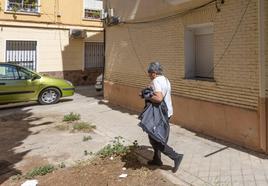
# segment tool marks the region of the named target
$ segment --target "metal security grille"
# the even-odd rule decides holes
[[[103,68],[104,64],[104,44],[99,42],[86,42],[85,45],[85,67],[86,69],[93,68]]]
[[[21,41],[7,40],[6,43],[6,62],[8,62],[22,66],[30,69],[35,71],[36,69],[36,63],[37,55],[36,51],[37,45],[37,41]]]

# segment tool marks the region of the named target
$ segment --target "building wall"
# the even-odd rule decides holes
[[[259,90],[258,37],[258,0],[247,1],[243,0],[228,0],[221,7],[221,12],[217,13],[214,3],[205,7],[177,17],[144,24],[124,24],[107,28],[107,35],[106,72],[105,76],[106,82],[106,86],[109,91],[105,93],[106,98],[117,96],[115,94],[124,96],[123,100],[128,100],[129,102],[123,101],[119,104],[132,108],[133,104],[138,109],[137,100],[133,101],[127,98],[128,94],[123,93],[133,88],[136,90],[133,96],[138,95],[138,90],[150,83],[146,74],[146,66],[153,60],[159,60],[164,67],[165,74],[170,80],[172,85],[173,103],[175,110],[173,121],[185,127],[217,137],[235,142],[255,149],[259,149],[259,141],[260,137],[259,130],[258,108]],[[211,21],[214,25],[214,74],[215,82],[209,82],[184,79],[184,28],[190,25],[207,23]],[[214,120],[214,115],[220,115],[223,119]],[[184,108],[188,108],[188,112],[181,117],[185,110]],[[235,118],[234,112],[239,116],[240,120]],[[114,98],[112,102],[116,103],[119,99]],[[243,121],[249,117],[247,124]],[[117,87],[124,86],[127,90]],[[139,109],[143,106],[139,104]],[[203,117],[200,114],[205,113]],[[229,131],[238,131],[233,133]]]
[[[5,44],[6,40],[32,40],[37,41],[37,71],[46,74],[67,79],[71,81],[76,85],[83,85],[94,84],[97,76],[102,73],[103,69],[96,69],[84,70],[84,42],[103,42],[103,25],[100,20],[84,19],[84,11],[83,0],[76,1],[66,0],[40,0],[40,12],[35,14],[33,13],[9,12],[5,10],[7,0],[0,0],[0,6],[2,9],[0,13],[0,61],[5,62]],[[73,39],[69,37],[70,33],[70,29],[81,29],[86,31],[86,38],[82,39]]]
[[[214,4],[202,9],[188,14],[182,17],[152,23],[132,25],[126,24],[107,28],[107,62],[106,79],[110,81],[134,86],[141,87],[147,84],[145,71],[148,63],[154,60],[158,60],[163,64],[165,72],[172,84],[173,88],[173,94],[193,98],[256,110],[257,109],[259,92],[258,83],[259,74],[258,69],[258,33],[257,26],[258,22],[257,17],[257,0],[251,1],[239,28],[238,27],[242,14],[247,6],[247,1],[241,0],[237,1],[231,0],[225,3],[220,13],[216,13]],[[214,70],[214,77],[216,82],[204,82],[184,79],[184,29],[186,25],[206,23],[213,22],[215,31],[214,36],[214,65],[216,66]],[[228,46],[236,30],[238,31],[229,47]]]
[[[268,10],[267,12],[268,6],[268,1],[266,1],[264,0],[265,9],[264,7],[265,12],[264,10],[265,16],[264,18],[265,22],[265,56],[266,72],[266,96],[268,99]]]
[[[268,134],[268,10],[267,12],[268,6],[268,1],[264,1],[266,0],[262,1],[264,2],[264,20],[265,25],[264,26],[265,31],[264,35],[265,41],[264,40],[265,46],[265,74],[266,78],[265,79],[266,87],[265,92],[266,110],[266,134]],[[266,140],[267,150],[268,148],[268,138],[267,136]]]
[[[171,122],[192,130],[234,143],[256,150],[260,150],[260,141],[258,113],[256,111],[247,109],[214,103],[175,95],[172,95],[174,114],[171,119]],[[140,112],[144,106],[144,101],[139,96],[140,88],[105,81],[104,91],[105,97],[110,103],[122,106],[135,111]]]
[[[0,0],[2,11],[0,11],[0,20],[12,21],[21,22],[25,22],[50,23],[54,23],[68,25],[90,26],[95,27],[102,27],[102,22],[97,20],[89,20],[83,19],[84,14],[83,5],[83,0],[74,1],[70,0],[41,0],[40,9],[40,13],[38,14],[25,14],[18,12],[16,14],[7,12],[5,11],[6,1],[7,0]]]
[[[115,14],[120,16],[121,21],[142,21],[154,19],[171,15],[187,11],[189,9],[195,8],[196,7],[201,6],[209,2],[212,0],[164,0],[166,1],[160,0],[130,0],[132,1],[124,0],[103,0],[104,4],[104,7],[110,8],[114,8]]]
[[[91,84],[95,81],[97,76],[101,73],[101,69],[97,70],[97,75],[96,73],[96,68],[92,71],[84,71],[84,43],[88,41],[97,42],[103,42],[103,32],[87,32],[87,39],[73,39],[69,37],[69,29],[51,29],[29,28],[23,28],[3,27],[0,31],[0,61],[3,62],[5,61],[5,54],[6,48],[5,46],[6,40],[24,40],[37,41],[37,72],[49,74],[59,77],[65,78],[72,81],[76,84]],[[92,76],[94,73],[94,77]]]

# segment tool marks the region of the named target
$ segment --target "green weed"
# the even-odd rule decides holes
[[[42,176],[52,172],[56,169],[55,168],[53,165],[46,165],[44,166],[38,167],[33,169],[26,174],[26,178],[29,179],[34,178],[36,176]]]
[[[89,124],[91,123],[83,122],[78,122],[74,124],[73,127],[73,132],[76,131],[90,132],[94,129],[96,129],[96,126],[94,125]]]
[[[69,122],[76,121],[80,120],[80,114],[77,114],[72,112],[66,115],[64,115],[63,121],[65,122]]]
[[[92,137],[90,136],[84,136],[83,139],[84,142],[92,139]]]
[[[106,146],[96,153],[102,158],[105,158],[111,156],[122,156],[126,154],[131,151],[131,146],[125,146],[124,143],[125,142],[121,136],[117,137],[115,137],[111,144],[106,145]],[[137,144],[137,141],[134,143]]]

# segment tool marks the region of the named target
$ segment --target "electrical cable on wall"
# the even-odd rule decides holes
[[[200,9],[209,5],[215,2],[215,5],[218,12],[220,11],[220,8],[218,4],[218,0],[213,0],[194,8],[190,9],[186,11],[177,13],[173,15],[168,16],[155,19],[151,20],[142,21],[132,22],[121,22],[118,24],[142,24],[154,22],[161,21],[167,19],[173,18],[175,17],[184,15],[196,10]],[[129,38],[131,43],[131,46],[133,50],[135,55],[138,60],[139,63],[146,75],[147,77],[147,72],[143,69],[145,69],[142,62],[141,61],[140,57],[139,57],[137,52],[134,46],[134,43],[132,38],[131,36],[130,29],[128,26],[127,30],[128,29]],[[111,7],[111,2],[108,0],[107,1],[107,8],[109,3],[109,7]],[[224,4],[225,2],[224,0],[220,0],[220,4]],[[216,66],[215,65],[211,71],[213,71],[213,70]],[[115,25],[107,25],[110,26],[117,26]]]
[[[187,10],[183,12],[179,12],[175,14],[164,17],[161,17],[156,19],[141,21],[122,21],[118,23],[121,24],[142,24],[156,22],[161,21],[167,19],[173,18],[175,17],[184,15],[196,10],[200,9],[209,5],[215,2],[216,3],[216,7],[219,12],[220,9],[218,5],[218,0],[212,0],[210,1],[209,2],[194,8]],[[106,2],[108,2],[111,7],[110,1],[109,0]],[[222,5],[224,2],[224,0],[221,0]]]
[[[214,72],[214,70],[222,61],[222,60],[226,54],[232,43],[239,30],[240,27],[245,16],[251,2],[251,0],[248,0],[247,6],[246,7],[240,18],[238,25],[237,25],[235,30],[231,38],[231,39],[228,44],[226,48],[225,48],[223,53],[219,59],[219,60],[213,67],[209,72],[207,75],[211,75],[212,72]]]
[[[220,12],[221,9],[220,8],[218,1],[220,1],[220,4],[224,4],[225,0],[212,0],[208,2],[197,7],[195,7],[191,9],[189,9],[183,12],[178,12],[175,14],[164,17],[157,18],[155,19],[143,21],[121,21],[119,20],[120,18],[116,16],[112,16],[108,15],[105,19],[102,20],[106,23],[107,26],[115,26],[121,24],[142,24],[156,22],[161,21],[167,19],[174,18],[178,16],[182,16],[191,12],[202,8],[215,2],[215,6],[217,10],[217,12]],[[108,0],[107,1],[106,8],[111,9],[111,2]],[[108,6],[109,3],[109,8]]]
[[[135,50],[133,39],[132,39],[129,26],[127,27],[128,31],[129,39],[131,43],[131,46],[137,59],[138,59],[138,63],[139,62],[142,69],[145,74],[146,77],[147,75],[147,71],[146,71],[144,66],[143,65],[143,64],[140,59],[139,55],[137,53],[136,48]]]

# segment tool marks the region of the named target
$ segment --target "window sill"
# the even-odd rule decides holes
[[[3,13],[8,14],[22,15],[37,16],[41,16],[41,13],[39,12],[24,12],[16,11],[18,12],[10,11],[7,10]]]
[[[201,85],[216,86],[217,84],[215,80],[216,79],[202,78],[183,78],[183,82],[187,83],[191,83]]]
[[[102,20],[101,19],[87,18],[82,18],[83,21],[91,21],[98,22],[102,22]]]

